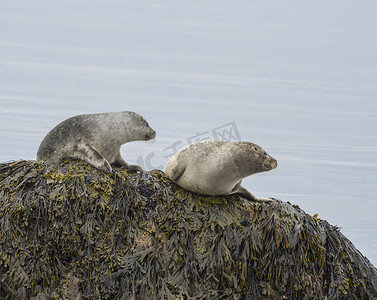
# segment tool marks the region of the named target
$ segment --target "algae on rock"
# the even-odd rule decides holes
[[[81,161],[66,161],[57,168],[45,162],[19,161],[0,165],[0,299],[372,299],[377,298],[377,270],[334,226],[307,214],[297,206],[280,201],[269,203],[255,203],[237,196],[207,197],[187,192],[173,183],[159,170],[134,174],[114,167],[112,174],[106,174]]]

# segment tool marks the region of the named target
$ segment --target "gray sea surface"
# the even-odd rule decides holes
[[[86,113],[130,110],[142,113],[157,132],[156,141],[130,143],[122,147],[123,156],[131,163],[140,163],[145,169],[162,168],[173,153],[193,141],[210,138],[239,139],[255,142],[278,160],[278,169],[244,179],[244,186],[258,196],[278,198],[300,206],[307,212],[340,227],[342,231],[373,264],[377,266],[377,58],[377,2],[373,0],[357,1],[302,1],[196,0],[184,1],[162,0],[131,1],[109,0],[1,0],[0,9],[0,162],[22,159],[34,159],[39,145],[45,134],[61,121],[71,116]]]

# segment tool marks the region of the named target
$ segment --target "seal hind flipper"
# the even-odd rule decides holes
[[[183,164],[181,160],[181,163],[179,163],[179,161],[175,159],[172,159],[171,161],[170,159],[165,169],[166,174],[171,180],[176,181],[179,179],[179,178],[184,172],[186,170],[187,164]]]
[[[66,156],[69,157],[86,161],[87,162],[97,168],[107,173],[112,171],[112,169],[108,161],[95,149],[89,144],[87,143],[79,143],[75,145],[74,145],[71,150],[66,153]]]
[[[182,166],[182,165],[177,164],[170,170],[170,174],[169,176],[171,180],[176,181],[179,179],[179,178],[184,172],[186,168],[186,166]]]

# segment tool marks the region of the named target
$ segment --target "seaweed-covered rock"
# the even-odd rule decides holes
[[[0,165],[0,299],[372,299],[377,298],[377,270],[334,226],[307,214],[297,206],[279,201],[270,204],[250,202],[235,195],[223,197],[207,197],[187,192],[173,183],[160,171],[131,173],[115,168],[112,174],[106,174],[83,162],[67,161],[58,167],[36,161],[19,161]]]

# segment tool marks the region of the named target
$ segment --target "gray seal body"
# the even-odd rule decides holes
[[[42,141],[37,152],[37,160],[46,160],[52,158],[58,159],[71,158],[84,160],[99,169],[108,172],[112,171],[111,165],[122,167],[131,170],[142,170],[142,168],[136,165],[130,165],[125,161],[121,155],[120,150],[121,145],[128,142],[149,140],[154,138],[156,133],[148,124],[142,116],[134,112],[126,111],[116,112],[80,115],[72,117],[60,123],[49,132]]]
[[[256,201],[272,201],[271,199],[265,198],[259,198],[255,196],[245,188],[241,186],[242,179],[253,174],[266,171],[271,170],[277,167],[277,161],[266,153],[261,147],[253,143],[244,141],[236,142],[230,142],[218,140],[205,140],[187,146],[170,158],[165,168],[166,175],[180,186],[190,191],[197,193],[211,196],[226,195],[237,193],[246,198]]]

